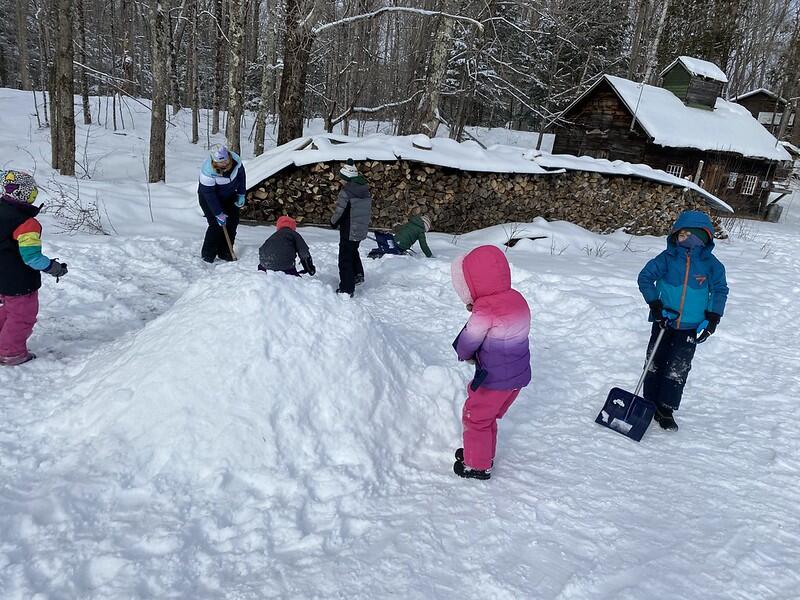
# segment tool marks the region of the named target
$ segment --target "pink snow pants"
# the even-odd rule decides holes
[[[38,290],[21,296],[10,296],[0,295],[0,357],[12,357],[27,354],[27,341],[31,334],[36,321],[39,307],[38,296]]]
[[[501,419],[520,393],[520,389],[508,390],[494,390],[480,387],[477,391],[473,391],[468,384],[467,389],[468,396],[462,411],[464,463],[473,469],[486,470],[490,468],[495,455],[497,434],[497,419]]]

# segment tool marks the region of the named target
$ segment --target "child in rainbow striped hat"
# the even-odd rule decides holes
[[[41,271],[58,278],[67,274],[67,265],[49,258],[42,253],[41,238],[42,227],[36,218],[41,208],[32,205],[39,193],[34,178],[26,172],[11,170],[1,173],[0,204],[0,366],[12,366],[24,363],[36,357],[27,350],[27,341],[31,334],[38,315],[38,290],[41,286]]]

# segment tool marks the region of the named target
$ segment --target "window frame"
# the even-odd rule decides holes
[[[728,173],[728,180],[726,185],[726,189],[735,190],[738,183],[739,176],[738,172],[732,171]]]
[[[758,176],[754,175],[745,175],[743,181],[741,193],[744,195],[750,196],[755,195],[755,191],[757,187],[758,183]]]
[[[683,178],[684,164],[675,163],[673,164],[668,164],[665,170],[669,174],[674,176],[678,178]]]

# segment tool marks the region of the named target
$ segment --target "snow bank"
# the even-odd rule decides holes
[[[370,480],[386,471],[385,465],[439,437],[439,445],[453,436],[452,397],[424,398],[415,382],[425,378],[421,356],[359,304],[337,296],[321,282],[219,267],[213,276],[193,284],[173,307],[137,333],[94,356],[72,386],[73,405],[52,422],[68,437],[81,430],[83,462],[112,461],[125,473],[135,473],[140,482],[158,478],[199,483],[229,472],[276,480],[324,469],[358,468],[359,476]],[[460,390],[458,381],[451,389]]]

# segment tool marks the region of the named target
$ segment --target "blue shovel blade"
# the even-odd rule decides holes
[[[613,388],[609,393],[603,408],[598,415],[595,422],[609,428],[638,442],[641,440],[651,421],[655,412],[654,404],[642,397],[633,394],[620,388]]]

